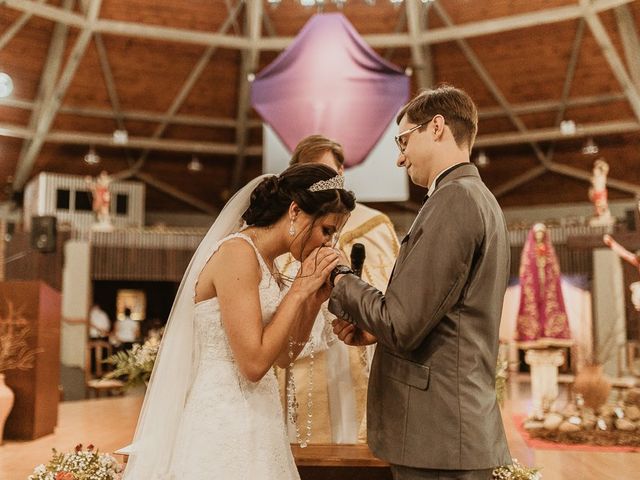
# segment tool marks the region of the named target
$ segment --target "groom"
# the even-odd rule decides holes
[[[369,446],[376,455],[390,462],[395,480],[434,479],[488,480],[495,466],[511,463],[495,392],[495,375],[498,347],[498,334],[503,298],[508,280],[510,253],[504,218],[496,200],[484,184],[469,157],[477,130],[477,111],[472,99],[464,92],[448,85],[420,94],[403,107],[397,118],[399,133],[395,139],[401,153],[396,164],[406,168],[412,182],[429,189],[424,204],[404,240],[385,295],[352,274],[347,266],[337,266],[329,280],[335,285],[328,308],[341,320],[334,321],[334,332],[348,345],[378,344],[371,369],[367,405]]]

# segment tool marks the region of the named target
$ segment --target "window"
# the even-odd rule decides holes
[[[92,197],[89,191],[79,190],[75,192],[75,211],[92,211]]]
[[[57,189],[56,194],[56,210],[69,210],[70,206],[70,191],[67,189]]]
[[[116,195],[116,215],[127,215],[128,213],[128,194],[122,194],[120,193]]]

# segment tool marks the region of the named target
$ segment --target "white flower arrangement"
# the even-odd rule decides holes
[[[28,478],[28,480],[120,480],[122,468],[115,458],[108,454],[102,454],[91,445],[84,451],[81,444],[75,447],[75,451],[70,453],[61,453],[53,449],[53,455],[50,461],[45,465],[43,464],[36,466],[33,472]]]
[[[535,468],[531,468],[521,465],[514,457],[512,465],[505,465],[494,469],[492,473],[492,479],[497,480],[542,480],[542,474]]]
[[[105,362],[114,365],[115,369],[103,377],[106,379],[110,379],[126,377],[126,387],[132,387],[144,383],[146,384],[150,378],[160,345],[160,340],[158,336],[152,336],[143,344],[134,344],[131,349],[123,352],[119,352],[105,360]]]

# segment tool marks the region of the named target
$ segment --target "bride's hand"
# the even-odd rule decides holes
[[[340,258],[337,251],[328,247],[319,247],[311,252],[302,263],[300,270],[291,288],[295,288],[305,296],[310,296],[316,293],[320,290],[324,291],[329,275],[333,269],[338,265]],[[322,294],[319,296],[327,296]]]

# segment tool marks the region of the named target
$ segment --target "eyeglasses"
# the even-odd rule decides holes
[[[422,123],[400,133],[394,137],[395,142],[401,154],[404,154],[406,148],[409,140],[410,135],[415,131],[423,127],[433,120],[434,116],[432,118]],[[405,141],[403,141],[403,137],[407,137]]]

